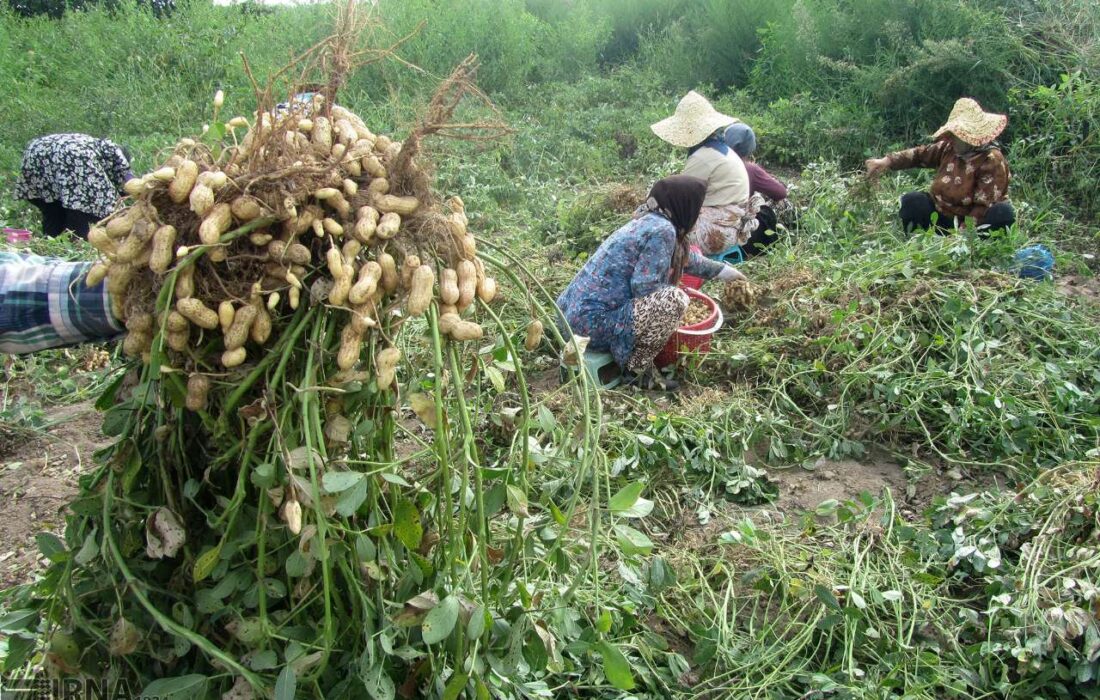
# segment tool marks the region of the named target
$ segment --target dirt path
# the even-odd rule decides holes
[[[34,536],[43,531],[50,531],[60,535],[64,525],[64,508],[77,492],[78,477],[91,468],[92,454],[107,442],[101,432],[102,416],[93,408],[93,402],[89,401],[54,409],[46,415],[50,425],[45,434],[15,445],[0,454],[0,500],[3,504],[3,516],[0,520],[0,590],[29,580],[39,568],[39,555]]]

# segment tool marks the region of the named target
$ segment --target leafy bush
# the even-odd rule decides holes
[[[762,45],[761,32],[766,27],[784,19],[793,4],[791,0],[743,0],[735,3],[722,0],[706,0],[689,6],[677,20],[664,27],[653,27],[645,38],[642,50],[644,62],[664,75],[669,85],[683,91],[703,82],[723,87],[746,87]]]
[[[1013,129],[1017,137],[1012,146],[1012,164],[1017,174],[1016,183],[1022,183],[1028,192],[1048,191],[1078,209],[1086,216],[1094,216],[1100,209],[1096,194],[1096,183],[1100,176],[1100,144],[1096,130],[1100,120],[1100,85],[1079,73],[1065,74],[1056,85],[1013,90],[1012,99],[1017,123]]]
[[[524,0],[503,0],[491,3],[478,0],[384,0],[379,4],[381,16],[395,37],[405,37],[423,23],[423,27],[402,46],[400,53],[403,58],[437,76],[446,75],[454,65],[471,53],[478,53],[482,66],[478,78],[480,87],[492,92],[516,92],[537,81],[568,78],[593,67],[606,33],[605,25],[583,7],[575,7],[565,16],[555,12],[556,21],[546,21],[528,11]],[[380,71],[384,79],[407,85],[413,80],[423,85],[424,81],[399,65]]]
[[[950,587],[969,602],[959,607],[959,640],[982,671],[983,680],[991,689],[1023,696],[1036,692],[1046,697],[1096,697],[1100,672],[1100,629],[1093,611],[1100,594],[1100,560],[1096,548],[1099,464],[1094,461],[1061,465],[1043,474],[1016,492],[988,492],[939,498],[931,516],[934,533]]]
[[[621,444],[612,469],[613,474],[644,474],[661,483],[675,483],[682,480],[705,500],[715,497],[738,503],[752,505],[766,502],[774,498],[777,492],[775,485],[768,480],[765,472],[745,463],[743,434],[728,421],[727,413],[721,405],[700,416],[693,416],[680,413],[652,413],[626,428],[610,428]],[[719,424],[723,429],[715,430]]]
[[[568,255],[585,257],[595,251],[608,236],[628,221],[634,209],[644,200],[646,193],[645,188],[627,185],[613,184],[578,193],[574,198],[558,201],[555,224],[547,227],[544,238],[549,243],[557,243]]]
[[[839,160],[847,167],[859,167],[865,158],[875,154],[875,150],[885,147],[881,120],[876,114],[840,100],[822,102],[807,94],[797,94],[790,97],[780,97],[760,110],[750,123],[757,135],[761,157],[780,165],[799,166],[808,162]]]
[[[689,0],[579,0],[581,5],[588,8],[606,21],[610,27],[610,33],[603,46],[600,59],[606,64],[618,64],[633,58],[645,36],[672,23],[693,5]],[[529,0],[528,5],[556,5],[560,7],[565,4],[559,0]]]
[[[765,29],[760,57],[753,67],[752,89],[759,94],[810,92],[819,98],[837,99],[855,107],[877,112],[891,135],[908,138],[926,133],[941,122],[957,96],[971,95],[990,108],[1004,107],[1008,69],[1019,41],[999,14],[971,5],[934,0],[930,2],[894,2],[890,0],[858,0],[854,2],[831,1],[819,3],[795,2],[786,21],[773,23]]]

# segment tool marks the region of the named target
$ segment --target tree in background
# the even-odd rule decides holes
[[[95,7],[118,8],[120,0],[8,0],[10,7],[17,13],[25,17],[45,15],[57,20],[68,10],[80,10]],[[176,4],[175,0],[137,0],[137,4],[150,7],[157,16],[162,16],[169,13],[175,9]]]

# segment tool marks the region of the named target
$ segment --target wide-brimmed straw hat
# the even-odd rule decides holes
[[[706,98],[694,91],[690,91],[679,103],[673,116],[669,117],[651,125],[651,130],[661,139],[675,146],[689,148],[702,143],[706,138],[719,129],[740,121],[736,118],[717,112]]]
[[[982,146],[991,142],[1002,133],[1007,124],[1007,115],[984,112],[978,102],[971,98],[961,98],[956,101],[947,121],[933,136],[937,139],[948,133],[973,146]]]

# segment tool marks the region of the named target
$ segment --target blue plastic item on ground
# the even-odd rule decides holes
[[[741,246],[737,245],[722,252],[714,255],[706,256],[711,259],[728,264],[741,264],[744,260],[744,254]]]
[[[1052,252],[1043,245],[1033,245],[1020,249],[1015,255],[1015,268],[1019,276],[1026,279],[1041,280],[1052,278],[1055,261]]]

